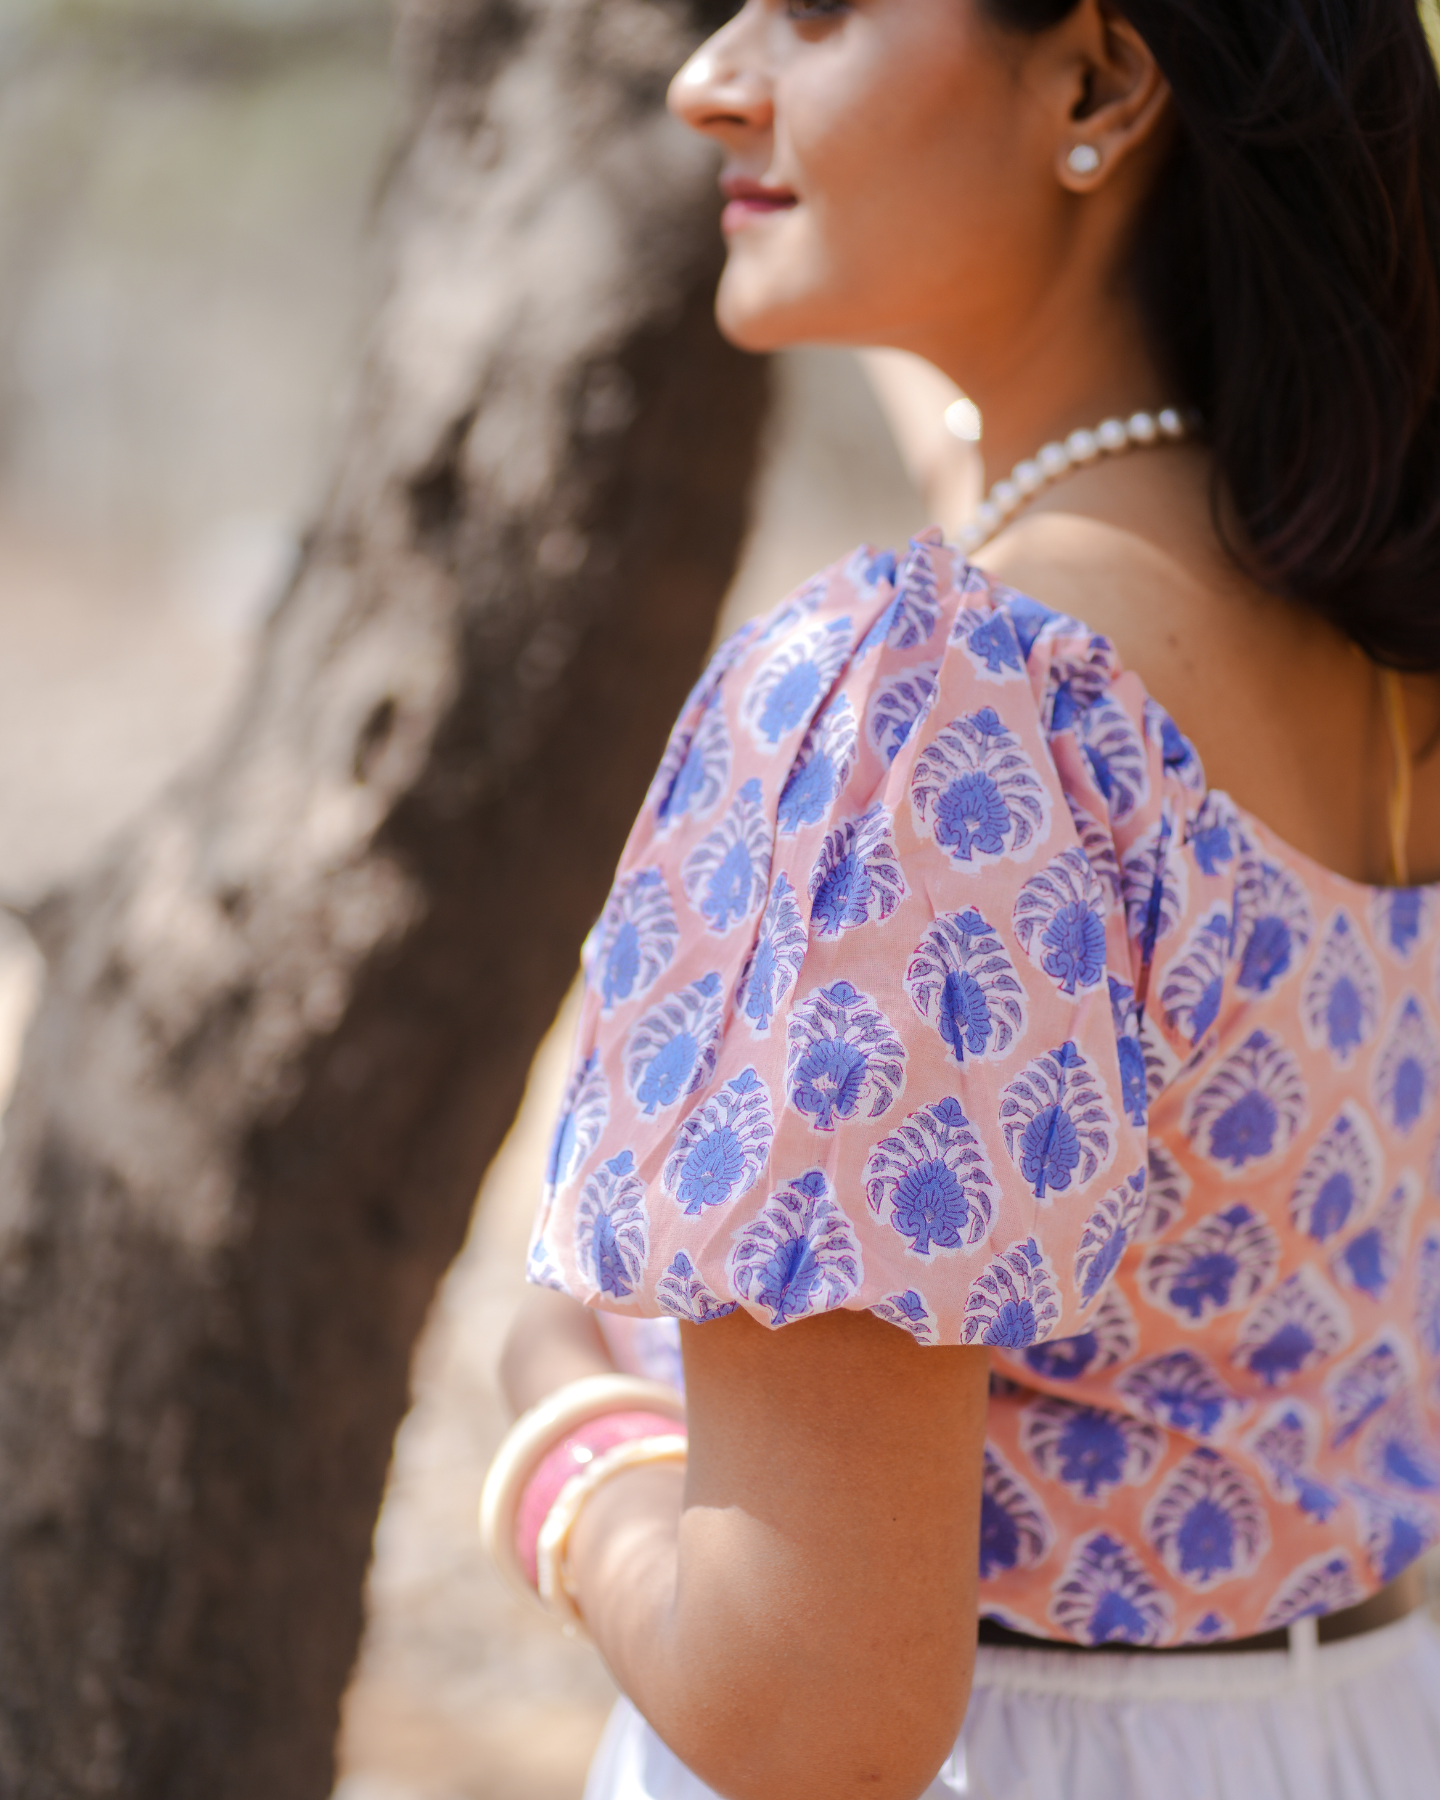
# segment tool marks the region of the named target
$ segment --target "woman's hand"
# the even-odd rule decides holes
[[[729,1800],[841,1800],[850,1792],[875,1800],[913,1800],[931,1783],[963,1721],[975,1649],[976,1573],[988,1363],[986,1350],[918,1347],[908,1335],[869,1315],[840,1311],[768,1332],[744,1314],[683,1328],[690,1438],[689,1469],[634,1469],[609,1481],[585,1506],[571,1540],[570,1564],[587,1626],[623,1689],[683,1762]]]

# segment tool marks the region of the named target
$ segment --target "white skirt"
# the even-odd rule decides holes
[[[1305,1800],[1440,1800],[1440,1633],[1422,1610],[1391,1626],[1331,1645],[1316,1646],[1312,1630],[1295,1630],[1290,1651],[1161,1655],[1048,1651],[980,1646],[967,1718],[955,1749],[922,1800]],[[592,1765],[584,1800],[718,1800],[674,1755],[624,1698],[614,1710]]]

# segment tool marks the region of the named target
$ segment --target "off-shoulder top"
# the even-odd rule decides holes
[[[774,1329],[832,1307],[867,1309],[925,1344],[987,1344],[994,1352],[980,1546],[981,1611],[1025,1632],[1071,1641],[1176,1644],[1240,1636],[1354,1603],[1435,1541],[1440,1520],[1440,886],[1372,889],[1309,861],[1206,782],[1196,752],[1103,636],[997,583],[930,534],[901,563],[861,550],[723,646],[686,704],[586,951],[583,1014],[530,1254],[529,1278],[630,1318],[708,1321],[739,1307]]]

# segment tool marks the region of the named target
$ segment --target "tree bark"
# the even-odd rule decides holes
[[[377,210],[385,280],[342,469],[291,590],[268,627],[244,705],[217,751],[84,882],[47,902],[34,920],[49,972],[12,1105],[0,1173],[0,1794],[34,1800],[101,1794],[160,1800],[319,1800],[329,1792],[337,1710],[361,1629],[361,1587],[392,1437],[406,1403],[409,1354],[437,1280],[461,1242],[479,1177],[511,1119],[534,1047],[555,1012],[674,713],[698,667],[737,554],[763,401],[764,368],[722,345],[709,314],[718,254],[711,161],[662,112],[667,76],[724,6],[661,0],[413,0],[400,14],[399,51],[412,109]]]

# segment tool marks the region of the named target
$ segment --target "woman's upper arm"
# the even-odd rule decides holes
[[[770,1333],[742,1313],[684,1330],[691,1445],[665,1654],[656,1654],[653,1609],[609,1607],[600,1641],[623,1687],[684,1762],[726,1796],[838,1797],[848,1792],[909,1800],[933,1780],[963,1721],[975,1646],[977,1548],[989,1353],[973,1348],[922,1348],[906,1333],[867,1314],[837,1311]],[[633,1585],[638,1596],[648,1576],[637,1563]]]

